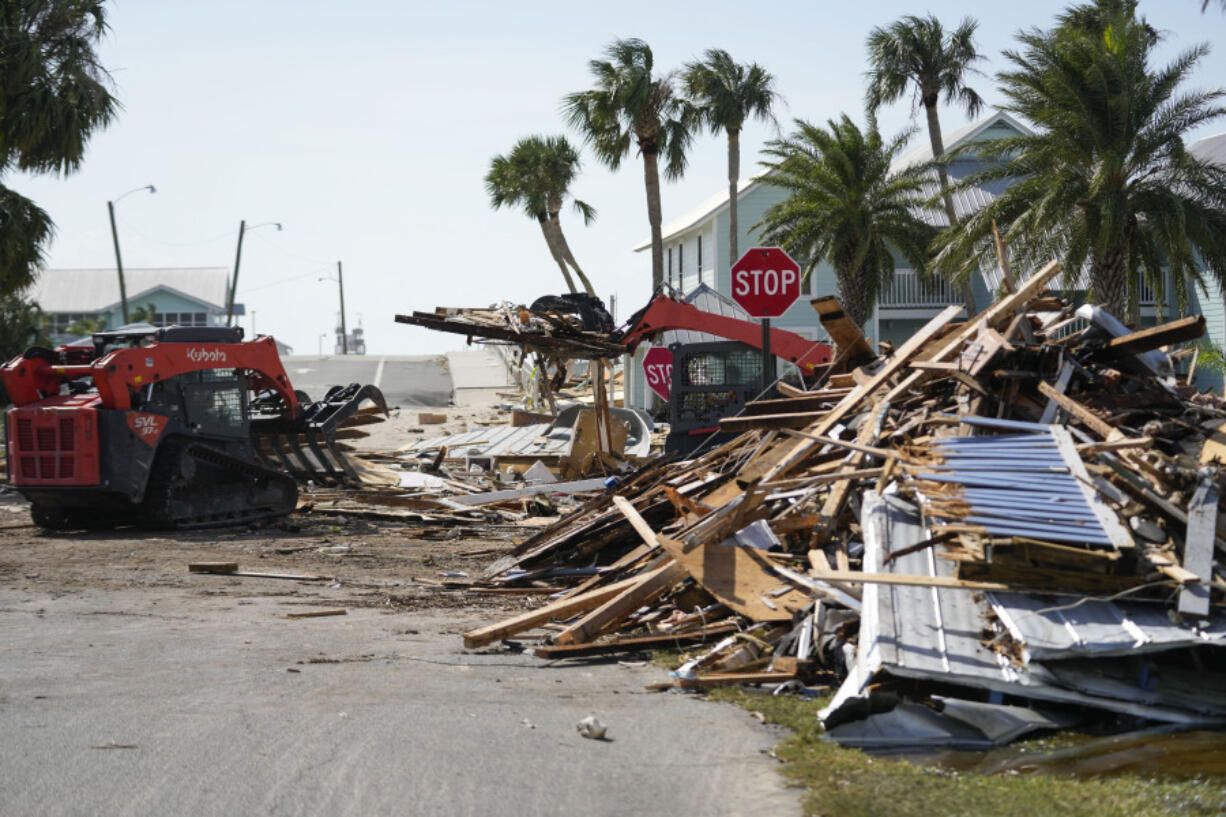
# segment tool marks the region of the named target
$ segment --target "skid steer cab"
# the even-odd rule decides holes
[[[298,481],[311,480],[322,485],[358,482],[356,469],[336,444],[335,431],[348,420],[356,418],[363,403],[372,403],[376,412],[388,413],[384,397],[375,386],[333,387],[319,403],[292,388],[271,336],[244,342],[241,328],[132,326],[93,335],[92,346],[34,347],[0,367],[0,378],[14,405],[5,413],[9,482],[31,502],[34,521],[45,528],[64,529],[134,523],[151,527],[193,528],[239,523],[287,515],[296,508]]]

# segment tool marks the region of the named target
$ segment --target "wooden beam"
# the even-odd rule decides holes
[[[817,313],[822,326],[834,342],[839,356],[847,366],[854,368],[872,360],[876,357],[861,330],[851,319],[847,317],[841,304],[835,296],[823,296],[812,300],[811,304]]]
[[[488,626],[469,631],[463,634],[463,646],[470,649],[480,647],[509,636],[532,629],[555,618],[568,618],[597,607],[640,581],[642,577],[634,577],[576,596],[566,598]]]
[[[598,642],[572,645],[556,645],[536,647],[532,653],[538,658],[549,659],[567,658],[665,648],[697,644],[720,638],[738,630],[738,625],[733,620],[714,624],[705,628],[679,633],[660,633],[651,635],[616,638]]]
[[[1045,381],[1039,384],[1039,392],[1054,401],[1071,416],[1083,423],[1095,433],[1105,439],[1110,439],[1120,434],[1117,429],[1101,419],[1080,403],[1062,393]]]
[[[1139,354],[1172,344],[1195,339],[1204,335],[1206,323],[1204,315],[1194,315],[1110,339],[1094,356],[1101,360],[1114,360],[1122,357]]]
[[[673,559],[668,559],[664,564],[645,575],[634,578],[633,583],[595,609],[583,616],[580,620],[557,635],[553,641],[560,645],[588,642],[610,625],[616,624],[642,606],[649,603],[676,584],[689,576],[685,569]]]

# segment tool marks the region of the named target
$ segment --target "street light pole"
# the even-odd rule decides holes
[[[232,323],[235,304],[238,277],[241,260],[243,241],[247,229],[245,220],[240,220],[240,227],[237,244],[234,271],[227,300],[227,314],[226,325],[230,327]],[[253,226],[251,230],[268,225],[274,225],[280,232],[283,228],[280,222],[264,222]]]
[[[114,249],[116,259],[123,323],[127,324],[129,320],[129,313],[126,295],[126,285],[117,231],[114,204],[132,193],[147,189],[151,194],[156,192],[155,186],[151,184],[130,190],[113,200],[108,200],[107,204]]]
[[[344,294],[342,267],[341,261],[337,261],[339,294],[341,330],[342,340],[342,354],[347,354],[347,329],[345,313]]]
[[[238,236],[234,272],[231,281],[229,296],[227,300],[227,311],[226,326],[230,326],[232,322],[235,302],[235,296],[240,265],[241,261],[242,245],[246,229],[245,220],[240,220],[240,228]]]

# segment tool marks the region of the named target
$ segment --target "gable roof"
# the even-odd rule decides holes
[[[1005,112],[999,110],[945,134],[945,151],[949,152],[973,140],[994,125],[1005,124],[1024,134],[1032,133],[1030,129]],[[669,240],[707,220],[728,206],[729,195],[726,187],[680,217],[662,227],[663,240]],[[993,196],[977,189],[955,197],[955,212],[960,218],[981,208]],[[912,165],[924,163],[932,159],[931,143],[924,138],[919,145],[896,159],[890,170],[896,171]],[[738,196],[743,195],[762,183],[767,173],[742,179],[738,184]],[[944,226],[947,220],[942,212],[929,219],[939,226]],[[648,249],[652,243],[649,238],[632,248],[637,252]],[[925,190],[925,194],[936,194],[936,184],[934,180],[931,190]]]
[[[1032,130],[1005,112],[997,110],[993,113],[974,121],[943,135],[944,149],[947,154],[960,147],[971,142],[988,129],[997,124],[1004,124],[1023,134],[1031,134]],[[892,173],[907,167],[931,161],[933,157],[930,139],[921,138],[920,143],[914,148],[896,159],[891,167]]]
[[[680,233],[684,232],[705,221],[722,209],[727,207],[729,200],[729,193],[726,185],[721,191],[710,196],[686,213],[662,227],[662,238],[667,240]],[[764,175],[744,178],[738,181],[738,197],[761,184]],[[632,248],[637,252],[648,248],[652,245],[649,238]]]
[[[27,294],[46,312],[88,313],[104,311],[117,305],[120,301],[117,271],[113,268],[88,269],[43,269]],[[129,304],[158,290],[164,290],[215,309],[223,309],[226,302],[228,269],[224,267],[201,267],[197,268],[125,268],[125,281]]]

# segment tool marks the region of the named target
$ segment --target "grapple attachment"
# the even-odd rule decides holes
[[[384,394],[376,386],[356,384],[333,386],[321,401],[313,402],[303,393],[297,395],[302,408],[299,418],[290,418],[284,415],[253,420],[251,428],[255,450],[265,464],[289,473],[301,482],[312,481],[320,485],[360,484],[362,480],[358,470],[337,443],[336,432],[344,427],[380,421],[389,414]],[[368,402],[374,404],[364,410],[361,405]]]

